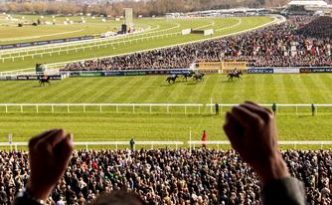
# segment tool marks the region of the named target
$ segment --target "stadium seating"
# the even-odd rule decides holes
[[[211,205],[260,204],[260,191],[259,180],[252,170],[246,164],[241,162],[238,155],[231,151],[204,150],[154,150],[140,150],[132,153],[128,151],[80,151],[73,154],[71,164],[64,177],[59,183],[50,198],[49,202],[54,203],[62,201],[68,204],[81,204],[89,202],[102,192],[108,192],[115,189],[133,189],[149,204],[207,204]],[[306,186],[308,205],[331,205],[332,173],[332,151],[289,151],[283,154],[292,175],[302,180]],[[27,153],[19,152],[0,152],[1,168],[0,181],[1,179],[0,202],[4,204],[11,203],[16,193],[23,188],[29,177]]]

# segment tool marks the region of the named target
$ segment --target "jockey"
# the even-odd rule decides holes
[[[234,68],[233,73],[232,71],[233,74],[237,74],[238,72],[237,68]]]
[[[43,80],[47,80],[48,79],[48,75],[47,74],[43,74],[43,78],[42,76]]]

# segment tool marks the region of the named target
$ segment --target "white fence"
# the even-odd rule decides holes
[[[86,150],[89,150],[89,147],[94,146],[113,146],[117,151],[120,145],[121,147],[125,146],[129,146],[129,141],[100,141],[98,142],[75,142],[75,146],[81,146],[85,147]],[[152,149],[157,146],[172,146],[176,148],[177,149],[185,144],[183,143],[185,142],[177,141],[135,141],[135,145],[143,146],[147,146],[151,148]],[[25,142],[14,142],[10,144],[8,143],[0,143],[0,147],[8,147],[12,150],[16,150],[17,151],[19,147],[27,147],[29,143]]]
[[[311,115],[313,110],[315,115],[316,115],[320,112],[317,111],[323,110],[322,112],[320,113],[332,113],[332,104],[275,104],[276,106],[276,113],[284,113],[282,112],[289,114],[289,113],[293,113],[297,115],[305,113],[310,113]],[[220,109],[219,111],[221,112],[225,109],[229,109],[235,106],[237,106],[240,104],[218,104]],[[216,104],[206,104],[207,107],[209,107],[210,113],[214,113]],[[273,104],[259,104],[259,105],[267,108],[271,108]],[[326,109],[324,112],[323,108],[331,108],[331,112],[326,112]],[[314,105],[314,111],[313,109],[312,111],[313,107]],[[287,113],[286,109],[288,109]]]
[[[130,37],[125,37],[109,39],[98,39],[85,41],[78,43],[74,43],[62,45],[63,44],[57,44],[41,47],[35,47],[25,48],[13,50],[6,50],[0,51],[0,59],[3,64],[5,60],[9,60],[14,61],[19,59],[24,60],[27,58],[31,58],[49,56],[65,54],[69,54],[71,52],[76,52],[76,53],[80,51],[91,50],[95,48],[103,48],[112,47],[112,49],[123,45],[137,43],[154,39],[160,39],[167,38],[182,34],[179,32],[167,33],[160,31],[156,32],[153,32],[139,35],[141,34],[134,35]]]
[[[322,150],[324,147],[332,149],[332,141],[278,141],[278,144],[282,146],[290,146],[294,148],[295,149],[299,146],[319,146]],[[199,146],[206,145],[217,145],[219,149],[219,146],[226,145],[230,146],[230,142],[228,141],[189,141],[187,142],[190,148],[195,148]]]
[[[183,147],[194,149],[203,145],[203,144],[213,146],[217,146],[218,149],[220,149],[220,146],[225,146],[230,147],[230,141],[204,141],[206,142],[198,141],[190,141],[186,142],[180,141],[135,141],[135,146],[146,146],[151,149],[163,147],[172,147],[176,149]],[[126,149],[130,147],[129,141],[100,141],[96,142],[75,142],[75,146],[79,146],[83,147],[87,150],[94,146],[101,147],[105,148],[105,146],[109,146],[114,148],[115,150],[122,149],[120,148]],[[321,149],[332,149],[332,141],[278,141],[279,145],[284,146],[290,146],[295,149],[299,146],[317,146]],[[10,148],[12,150],[18,151],[18,148],[20,147],[26,148],[29,144],[26,142],[14,142],[10,144],[2,142],[4,143],[0,143],[0,147],[6,148]]]
[[[66,112],[70,114],[73,108],[79,108],[79,111],[76,110],[76,112],[82,112],[84,113],[89,111],[88,108],[97,108],[98,112],[103,113],[106,108],[113,108],[112,112],[121,113],[121,108],[126,108],[126,110],[136,114],[137,109],[145,108],[147,112],[151,114],[154,113],[154,109],[159,108],[164,108],[166,113],[171,113],[171,108],[178,108],[178,110],[182,110],[182,113],[186,114],[190,113],[188,111],[189,108],[195,109],[200,114],[204,105],[202,104],[132,104],[128,103],[128,104],[123,103],[119,104],[112,103],[96,104],[51,104],[43,103],[45,104],[13,104],[7,103],[9,104],[0,104],[0,108],[4,108],[4,112],[7,113],[11,112],[10,108],[16,108],[15,111],[19,110],[20,113],[24,113],[27,108],[31,113],[31,108],[33,108],[34,112],[39,113],[42,108],[49,108],[49,112],[56,114],[57,108],[62,108],[61,110],[65,109],[65,113]]]
[[[68,103],[45,103],[31,104],[27,103],[23,104],[6,103],[4,104],[0,104],[0,113],[97,113],[95,112],[104,113],[133,113],[155,114],[165,113],[170,114],[170,113],[193,114],[216,114],[216,104],[176,104],[154,103],[150,104],[130,103],[103,103],[99,104],[83,103],[76,104]],[[307,114],[307,115],[328,114],[332,114],[332,104],[276,104],[277,114],[294,114],[298,115]],[[219,104],[219,113],[222,113],[239,104]],[[271,108],[273,104],[260,104],[265,107]]]

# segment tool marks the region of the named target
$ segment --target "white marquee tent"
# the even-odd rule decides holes
[[[326,2],[322,0],[294,0],[290,2],[289,1],[288,6],[301,6],[318,7],[324,7],[328,5],[327,2]]]

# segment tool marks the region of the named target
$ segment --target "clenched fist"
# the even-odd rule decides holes
[[[30,168],[31,172],[29,182],[27,188],[32,196],[38,199],[46,200],[58,181],[63,175],[68,166],[69,161],[73,150],[73,138],[71,134],[66,134],[63,130],[59,129],[60,130],[51,130],[43,133],[31,139],[29,143],[29,156]]]
[[[284,178],[289,176],[288,170],[279,150],[277,142],[277,131],[274,116],[272,112],[265,108],[261,107],[254,103],[250,102],[247,102],[239,106],[234,107],[226,116],[226,122],[224,126],[224,130],[230,141],[233,147],[249,165],[253,167],[258,174],[262,179],[265,184],[272,180]]]

